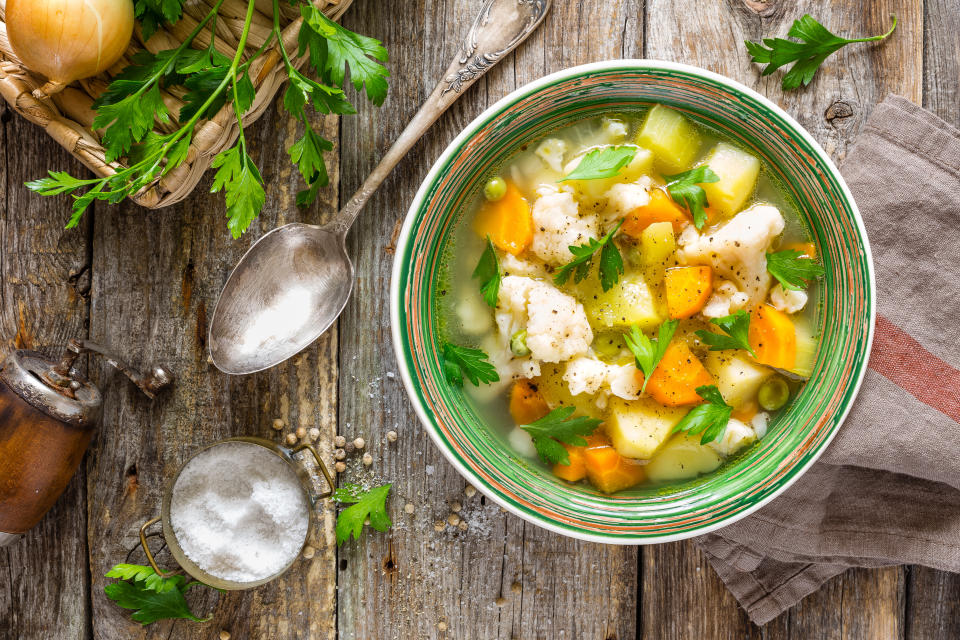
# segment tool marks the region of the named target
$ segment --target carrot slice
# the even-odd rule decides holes
[[[622,229],[623,233],[639,238],[646,227],[657,222],[671,222],[675,233],[679,233],[681,229],[690,219],[685,210],[675,203],[667,193],[660,189],[651,189],[650,194],[650,199],[647,205],[637,208],[626,216]]]
[[[621,456],[613,447],[609,440],[604,436],[595,435],[587,438],[588,444],[583,452],[587,478],[594,487],[605,493],[613,493],[633,486],[642,482],[645,476],[643,465],[632,459]]]
[[[731,417],[749,425],[759,410],[759,403],[755,400],[749,400],[743,404],[740,408],[734,409],[731,414]]]
[[[788,315],[767,304],[760,304],[751,311],[751,318],[748,335],[749,344],[754,351],[758,362],[777,368],[789,370],[795,366],[797,347],[796,330]]]
[[[527,380],[518,380],[511,389],[509,407],[510,413],[517,425],[529,424],[547,415],[550,411],[549,407],[534,383]]]
[[[683,319],[691,317],[702,309],[712,293],[712,269],[708,266],[697,266],[695,267],[680,267],[668,269],[665,273],[665,286],[667,306],[670,318]]]
[[[714,384],[713,378],[687,344],[681,340],[675,340],[669,345],[661,361],[651,375],[647,385],[647,391],[652,398],[666,406],[678,406],[703,403],[703,399],[696,393],[696,387]]]
[[[559,478],[572,482],[576,482],[582,479],[586,476],[586,468],[584,452],[585,447],[579,446],[574,446],[561,443],[567,451],[569,455],[570,465],[555,464],[552,471]]]
[[[530,206],[517,187],[511,182],[507,181],[505,195],[497,201],[485,202],[474,219],[473,228],[480,236],[485,238],[489,236],[494,245],[500,249],[514,255],[519,255],[529,246],[533,239],[534,227]]]
[[[801,252],[801,258],[808,258],[812,259],[816,258],[817,253],[815,244],[811,242],[798,242],[785,245],[780,248],[780,250],[795,250]]]

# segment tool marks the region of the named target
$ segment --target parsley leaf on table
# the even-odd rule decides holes
[[[352,84],[359,91],[365,87],[367,98],[379,107],[384,102],[388,87],[386,78],[391,74],[380,62],[388,61],[388,53],[380,41],[352,32],[326,17],[320,10],[310,2],[301,7],[304,25],[299,34],[299,54],[303,55],[309,50],[311,67],[322,77],[327,84],[343,86],[348,67]]]
[[[262,208],[265,201],[265,196],[262,177],[254,162],[241,146],[237,145],[218,154],[215,158],[212,166],[217,169],[210,192],[225,191],[228,223],[228,227],[234,238],[239,238],[243,231],[247,229]]]
[[[336,538],[338,546],[349,540],[351,534],[356,540],[360,537],[365,520],[369,517],[371,526],[378,531],[386,531],[392,526],[392,522],[386,510],[386,503],[392,484],[387,484],[364,491],[358,484],[346,484],[335,490],[331,498],[342,504],[353,504],[339,513],[335,526]]]
[[[824,274],[824,268],[811,258],[804,257],[802,252],[795,250],[786,250],[766,254],[767,264],[767,271],[778,280],[784,289],[799,290],[804,289],[808,281]]]
[[[444,376],[449,383],[458,387],[463,387],[463,375],[475,386],[479,386],[480,382],[488,384],[500,380],[499,376],[493,364],[489,362],[487,354],[482,350],[458,346],[450,343],[445,343],[442,355]]]
[[[671,433],[685,431],[692,435],[703,433],[700,443],[705,444],[723,437],[734,407],[727,405],[715,384],[695,388],[697,394],[708,402],[695,407],[674,426]]]
[[[847,39],[835,35],[808,14],[794,22],[787,35],[801,42],[778,38],[767,38],[760,42],[744,41],[753,62],[767,65],[761,75],[769,75],[779,68],[792,62],[795,63],[782,78],[782,87],[785,92],[810,83],[816,72],[825,59],[847,44],[883,40],[893,32],[897,24],[897,18],[892,15],[893,23],[888,32],[877,36],[854,39]]]
[[[599,275],[603,291],[607,291],[619,280],[619,276],[624,270],[623,260],[619,250],[611,240],[619,230],[625,220],[621,219],[601,240],[590,238],[586,244],[580,245],[572,245],[568,247],[575,258],[560,268],[554,276],[554,282],[559,285],[566,283],[572,273],[574,277],[574,282],[578,283],[587,277],[593,256],[601,249]]]
[[[728,316],[710,319],[711,323],[721,328],[727,335],[718,334],[707,330],[699,330],[695,332],[698,337],[709,346],[711,351],[731,349],[746,349],[751,355],[756,356],[749,342],[749,331],[750,315],[745,311],[741,309]]]
[[[297,204],[308,204],[314,200],[316,195],[316,188],[329,185],[329,178],[322,153],[333,149],[332,143],[315,132],[311,126],[307,124],[304,131],[304,136],[298,140],[287,150],[292,161],[297,165],[298,169],[308,186],[308,190],[297,192]]]
[[[184,594],[191,586],[203,584],[197,581],[187,582],[184,576],[180,575],[164,578],[156,574],[152,568],[146,566],[126,564],[118,564],[104,575],[119,580],[104,586],[105,595],[120,607],[133,610],[132,619],[144,625],[164,619],[187,619],[199,622],[206,622],[211,618],[200,618],[194,615],[187,604]]]
[[[640,391],[643,393],[652,374],[663,357],[675,332],[679,322],[674,319],[661,324],[658,331],[658,339],[649,339],[635,324],[630,326],[630,332],[624,334],[624,340],[628,348],[635,357],[636,365],[644,374],[644,380]]]
[[[603,420],[585,417],[572,417],[576,407],[567,406],[554,409],[544,417],[529,424],[519,426],[532,436],[534,445],[540,458],[546,463],[569,465],[569,455],[566,449],[562,446],[561,442],[574,446],[585,446],[588,442],[581,436],[590,435]]]
[[[719,177],[708,166],[703,165],[682,173],[663,176],[667,183],[667,190],[672,199],[689,210],[693,216],[695,226],[698,230],[702,229],[707,219],[707,215],[704,208],[709,205],[706,198],[706,192],[698,185],[706,183],[714,183],[719,181]]]
[[[633,160],[638,148],[634,146],[625,145],[592,150],[586,154],[572,172],[559,180],[558,182],[570,180],[587,180],[609,178],[618,174],[621,169]]]
[[[495,308],[497,304],[498,294],[502,276],[499,261],[493,243],[488,235],[486,247],[471,276],[480,280],[480,291],[486,303],[491,307]]]

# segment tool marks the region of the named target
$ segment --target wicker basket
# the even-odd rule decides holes
[[[40,101],[32,95],[33,90],[43,85],[46,79],[26,68],[14,55],[10,46],[4,21],[6,0],[0,0],[0,94],[21,115],[44,128],[50,136],[99,176],[110,176],[123,165],[119,162],[107,163],[98,131],[90,129],[95,115],[91,103],[106,89],[112,75],[120,72],[128,63],[129,57],[142,47],[154,52],[177,47],[214,5],[211,0],[195,0],[185,3],[183,16],[177,24],[164,27],[144,43],[138,29],[125,56],[105,74],[77,82],[46,100]],[[239,134],[233,108],[228,104],[211,119],[198,124],[185,162],[155,183],[137,193],[132,199],[141,205],[150,208],[161,208],[177,202],[188,196],[218,153],[230,147]],[[244,123],[249,124],[261,116],[286,78],[278,49],[275,45],[251,64],[250,75],[257,92],[252,107],[244,116]],[[232,58],[238,44],[247,8],[247,0],[226,0],[221,7],[216,24],[216,49]],[[246,45],[248,53],[252,53],[264,43],[272,28],[272,0],[255,0],[256,9]],[[281,2],[284,45],[288,51],[296,51],[298,34],[302,19],[297,9],[286,2]],[[331,19],[338,19],[353,0],[313,0]],[[182,94],[174,91],[164,94],[164,100],[172,113],[179,113]],[[192,43],[199,48],[209,46],[210,30],[203,30]],[[155,124],[158,131],[165,133],[174,130],[175,122]],[[293,61],[298,66],[304,64],[305,57]]]

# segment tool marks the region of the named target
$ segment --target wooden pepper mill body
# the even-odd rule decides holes
[[[101,399],[99,391],[84,379],[74,375],[64,387],[58,387],[45,380],[52,363],[39,354],[27,351],[18,351],[8,357],[0,367],[0,546],[10,543],[38,523],[65,489],[80,463],[100,417]]]

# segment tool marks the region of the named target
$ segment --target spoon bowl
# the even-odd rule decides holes
[[[354,267],[345,249],[343,235],[337,230],[294,222],[274,230],[265,235],[251,247],[228,279],[212,319],[209,349],[217,367],[227,373],[237,375],[254,373],[283,361],[307,347],[328,329],[341,313],[352,292],[354,281]]]

